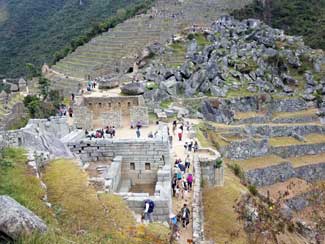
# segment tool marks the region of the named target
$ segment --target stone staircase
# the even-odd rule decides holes
[[[64,75],[64,76],[52,73],[47,77],[53,82],[52,85],[54,89],[62,89],[75,92],[78,88],[79,83],[74,77],[85,79],[89,76],[93,78],[104,74],[125,72],[131,66],[144,47],[155,41],[162,43],[166,42],[172,35],[194,24],[204,26],[208,25],[219,16],[225,14],[232,9],[241,7],[250,0],[244,1],[237,0],[233,1],[219,0],[186,0],[182,1],[170,0],[157,0],[155,6],[146,14],[139,15],[120,24],[114,28],[94,38],[88,43],[79,47],[72,53],[51,67],[55,71]]]
[[[123,179],[120,183],[120,185],[118,191],[120,193],[124,193],[129,192],[129,191],[131,187],[131,180],[129,179]]]

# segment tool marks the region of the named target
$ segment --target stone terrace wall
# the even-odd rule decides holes
[[[244,139],[246,140],[233,141],[227,146],[223,147],[219,149],[221,153],[222,153],[224,157],[234,160],[239,159],[246,159],[252,157],[257,157],[262,156],[267,154],[269,150],[269,146],[268,141],[267,139],[255,140],[250,138]]]
[[[260,187],[265,186],[272,185],[278,182],[283,182],[291,178],[296,177],[304,180],[308,182],[313,182],[323,180],[325,180],[325,162],[323,163],[308,165],[294,168],[290,162],[285,162],[280,164],[268,167],[250,170],[245,173],[245,178],[253,185]]]
[[[269,151],[272,154],[274,154],[284,158],[295,157],[301,156],[304,155],[308,155],[317,154],[325,152],[325,143],[322,143],[318,144],[307,144],[293,145],[277,147],[271,147]]]

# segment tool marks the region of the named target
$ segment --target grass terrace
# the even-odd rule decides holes
[[[205,187],[203,193],[204,215],[205,224],[204,226],[206,238],[208,240],[213,240],[217,243],[225,243],[242,244],[247,243],[246,239],[246,235],[243,230],[242,226],[237,220],[237,214],[234,212],[233,205],[241,195],[242,193],[248,190],[242,185],[237,177],[226,167],[225,170],[225,183],[224,187],[217,187],[211,188]],[[238,236],[234,235],[238,230]]]
[[[281,163],[286,162],[288,161],[284,159],[275,155],[267,155],[267,156],[251,158],[246,160],[235,160],[225,159],[225,163],[235,163],[237,164],[245,171],[251,170],[259,168],[263,168],[271,166],[280,164]]]
[[[298,167],[306,165],[322,163],[325,163],[325,153],[321,153],[323,154],[311,155],[307,155],[298,157],[294,157],[288,158],[288,162],[289,161],[292,163],[293,167]]]
[[[310,109],[301,111],[293,112],[287,112],[275,113],[273,116],[274,119],[283,118],[296,118],[303,117],[316,116],[316,111],[317,113],[318,109]]]

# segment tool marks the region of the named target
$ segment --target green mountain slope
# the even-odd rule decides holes
[[[52,62],[54,53],[66,45],[79,36],[87,33],[96,25],[105,19],[116,14],[118,9],[126,8],[133,4],[144,2],[143,0],[53,0],[49,1],[39,0],[0,0],[0,75],[17,77],[26,73],[25,63],[32,63],[39,66],[46,62]]]
[[[299,35],[303,36],[306,44],[316,49],[325,49],[325,0],[262,0],[254,0],[254,2],[243,9],[234,11],[233,15],[237,18],[241,19],[250,18],[258,18],[264,20],[265,22],[273,27],[285,30],[289,35]]]

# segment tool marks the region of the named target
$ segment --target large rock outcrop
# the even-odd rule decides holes
[[[29,234],[35,231],[43,232],[47,232],[47,226],[42,219],[41,219],[31,211],[23,206],[17,202],[12,198],[8,196],[0,196],[0,237],[2,236],[7,239],[9,238],[15,240],[19,238],[22,234]]]

